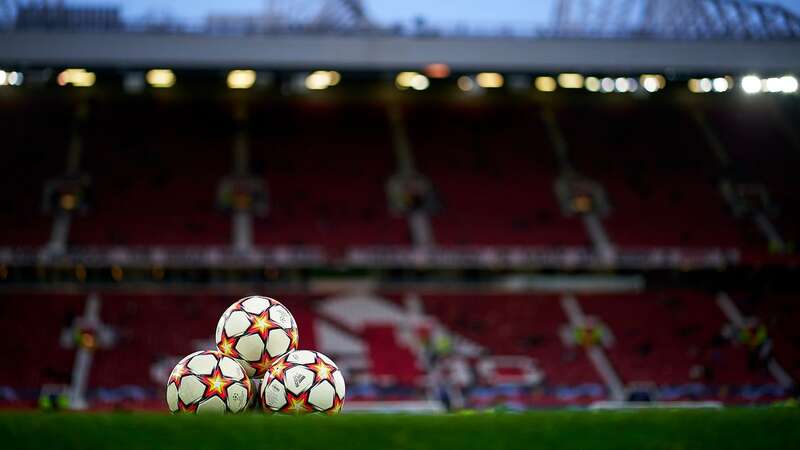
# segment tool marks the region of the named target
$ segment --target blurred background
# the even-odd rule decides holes
[[[330,0],[176,1],[3,1],[0,7],[0,324],[6,344],[0,372],[0,408],[164,410],[164,383],[176,361],[194,350],[212,348],[216,321],[228,305],[244,295],[270,295],[287,305],[299,323],[301,348],[320,350],[336,359],[349,380],[346,410],[435,411],[481,408],[615,407],[632,402],[709,406],[775,403],[793,399],[800,374],[800,321],[797,242],[800,235],[800,93],[800,1],[674,0],[430,1]]]

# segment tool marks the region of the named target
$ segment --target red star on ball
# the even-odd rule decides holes
[[[218,347],[223,354],[230,357],[235,358],[239,358],[241,357],[235,346],[238,340],[237,338],[228,338],[223,331],[220,342],[218,343]]]
[[[227,400],[227,387],[233,384],[233,381],[225,378],[221,373],[221,372],[218,366],[210,376],[199,377],[201,381],[205,386],[204,397],[217,396],[223,400]]]
[[[293,395],[291,392],[286,393],[287,404],[279,411],[289,414],[298,415],[315,411],[312,406],[308,403],[308,397],[309,393],[305,392],[298,396]]]
[[[251,324],[249,328],[246,332],[246,334],[252,333],[256,333],[260,335],[263,340],[266,340],[269,333],[272,329],[280,328],[278,324],[268,318],[268,313],[265,311],[259,315],[252,317]]]
[[[272,378],[282,381],[284,381],[285,377],[285,371],[288,367],[286,363],[284,358],[281,358],[270,367],[269,371]]]
[[[337,369],[334,367],[326,363],[320,358],[316,357],[315,363],[309,367],[315,372],[315,384],[322,380],[327,380],[333,384],[333,372]]]
[[[296,328],[294,328],[290,330],[289,329],[288,334],[290,338],[290,347],[295,349],[298,347],[299,343],[299,334]]]

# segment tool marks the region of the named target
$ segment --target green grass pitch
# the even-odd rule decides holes
[[[554,450],[563,449],[601,450],[606,449],[694,449],[709,450],[764,449],[779,450],[800,448],[800,408],[742,408],[721,410],[602,411],[543,411],[520,414],[504,413],[478,413],[466,415],[346,415],[335,417],[279,417],[251,414],[239,416],[203,417],[140,413],[74,413],[52,414],[28,412],[0,412],[0,448],[8,450],[19,449],[117,449],[220,450],[379,449],[491,450],[496,449]]]

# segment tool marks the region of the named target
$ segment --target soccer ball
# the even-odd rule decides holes
[[[335,414],[340,412],[345,398],[345,382],[341,372],[333,361],[322,353],[306,350],[292,351],[275,362],[264,377],[260,390],[260,399],[264,410],[268,412],[277,412],[296,415],[312,413]]]
[[[299,340],[296,322],[286,307],[276,300],[267,297],[251,296],[237,301],[224,312],[216,327],[215,339],[218,349],[224,354],[237,360],[251,377],[262,377],[273,362],[290,351],[297,349]]]
[[[200,414],[217,413],[237,413],[245,410],[253,397],[253,391],[250,380],[239,363],[217,351],[199,351],[189,355],[181,360],[172,371],[167,382],[166,396],[167,404],[171,412],[176,413],[180,412]]]

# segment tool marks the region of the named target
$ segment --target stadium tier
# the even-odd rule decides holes
[[[251,247],[318,247],[335,256],[358,247],[409,247],[422,242],[411,210],[396,209],[386,189],[390,179],[406,170],[400,161],[410,160],[414,171],[429,180],[433,202],[423,209],[432,240],[442,248],[472,246],[535,248],[599,248],[598,236],[582,219],[586,214],[599,216],[599,230],[613,250],[641,249],[732,250],[746,255],[791,250],[796,228],[796,183],[780,171],[798,161],[787,134],[773,122],[722,108],[708,110],[664,102],[594,101],[579,105],[558,104],[553,122],[541,119],[551,106],[484,103],[410,104],[401,109],[402,120],[392,125],[385,103],[367,102],[286,100],[252,105],[239,120],[234,107],[205,101],[201,107],[181,100],[143,99],[127,103],[102,98],[82,105],[65,99],[47,102],[49,121],[57,126],[47,133],[37,133],[34,125],[16,123],[35,103],[19,99],[3,106],[3,125],[11,139],[4,212],[20,211],[3,218],[11,232],[2,236],[6,246],[42,246],[56,238],[56,214],[67,206],[60,190],[47,214],[46,181],[80,174],[86,182],[79,207],[71,211],[72,223],[65,228],[66,243],[73,247],[228,246],[238,238],[229,207],[219,203],[221,181],[236,173],[237,158],[244,159],[245,173],[256,178],[265,191],[264,207],[251,213]],[[595,185],[590,204],[575,191],[561,192],[558,184],[566,179]],[[776,234],[766,234],[750,217],[762,209]],[[237,136],[244,136],[245,153],[236,156]],[[723,150],[715,148],[709,134],[719,135]],[[552,137],[562,133],[565,153]],[[705,112],[705,122],[694,119]]]
[[[384,187],[394,168],[394,159],[386,113],[380,105],[355,105],[317,104],[309,102],[297,104],[268,105],[253,112],[251,119],[253,135],[251,147],[253,169],[262,175],[270,196],[269,210],[265,217],[257,219],[254,226],[256,244],[265,246],[288,245],[308,245],[321,246],[338,253],[349,247],[369,245],[411,245],[405,221],[389,214]]]
[[[69,128],[74,109],[70,104],[61,102],[25,102],[5,101],[0,103],[0,131],[4,140],[2,172],[0,183],[2,190],[0,213],[0,222],[4,231],[0,235],[0,245],[9,246],[36,246],[44,244],[50,238],[51,220],[42,212],[42,196],[44,184],[47,180],[60,174],[66,161],[64,153],[53,149],[64,149],[69,142]],[[47,117],[50,125],[47,133],[42,133],[38,125],[27,119],[32,116]]]
[[[746,315],[757,319],[755,326],[763,325],[765,329],[774,330],[773,351],[777,358],[785,362],[785,368],[795,380],[800,374],[800,334],[796,326],[798,320],[800,316],[796,302],[796,295],[767,295],[762,292],[753,292],[748,294],[741,293],[734,295],[737,305]]]
[[[75,318],[81,315],[86,296],[63,294],[33,295],[28,298],[29,302],[21,302],[18,297],[4,294],[0,304],[2,327],[11,335],[29,334],[30,343],[15,346],[9,350],[9,356],[19,360],[20,364],[12,370],[2,370],[0,385],[20,390],[19,396],[23,398],[32,394],[37,395],[42,385],[50,383],[61,383],[68,382],[74,353],[64,348],[60,342],[62,330],[71,326]],[[49,330],[45,333],[28,333],[29,327],[36,323],[40,323],[42,327]],[[31,306],[16,310],[17,306],[22,303],[26,303]],[[38,309],[32,305],[39,303],[45,309]],[[4,402],[15,399],[4,396]]]
[[[742,247],[744,243],[736,220],[727,207],[716,184],[721,169],[699,128],[687,113],[669,105],[653,105],[644,109],[631,102],[610,103],[596,107],[571,108],[559,114],[567,138],[570,158],[578,171],[601,182],[607,191],[612,205],[610,214],[604,220],[611,240],[622,246],[709,247]]]
[[[90,176],[92,197],[89,213],[79,215],[70,228],[69,243],[75,246],[225,245],[230,242],[230,220],[214,206],[217,184],[232,166],[230,153],[231,118],[220,109],[195,110],[190,105],[126,104],[94,102],[85,124],[84,148],[81,154],[81,170]],[[66,142],[54,149],[55,154],[66,154]]]
[[[569,323],[560,306],[558,296],[487,295],[463,296],[438,294],[423,297],[426,311],[433,315],[449,328],[486,347],[486,351],[494,355],[524,355],[534,358],[543,371],[549,384],[575,386],[592,383],[598,384],[603,383],[580,348],[570,348],[561,341],[560,330]]]
[[[775,382],[763,366],[747,367],[746,349],[732,345],[721,336],[727,320],[720,310],[713,296],[694,292],[666,292],[651,294],[613,296],[605,295],[580,297],[584,311],[603,320],[614,333],[615,343],[609,352],[610,357],[625,382],[653,382],[659,385],[670,384],[674,385],[695,383],[714,385],[763,385]]]
[[[432,217],[433,232],[438,243],[445,245],[565,246],[589,246],[589,239],[578,218],[563,217],[553,188],[557,175],[555,155],[537,109],[526,106],[507,106],[442,105],[412,107],[407,110],[409,139],[419,170],[430,178],[440,197],[441,207]]]
[[[727,171],[731,177],[743,183],[752,183],[762,185],[766,188],[773,205],[776,224],[784,239],[790,242],[797,242],[798,234],[798,209],[790,205],[800,205],[800,184],[796,178],[789,175],[786,170],[800,163],[800,155],[796,150],[796,135],[786,131],[793,129],[792,120],[782,116],[778,105],[771,102],[763,104],[746,104],[726,110],[714,109],[708,113],[710,124],[718,130],[720,140],[730,154],[731,159]]]

